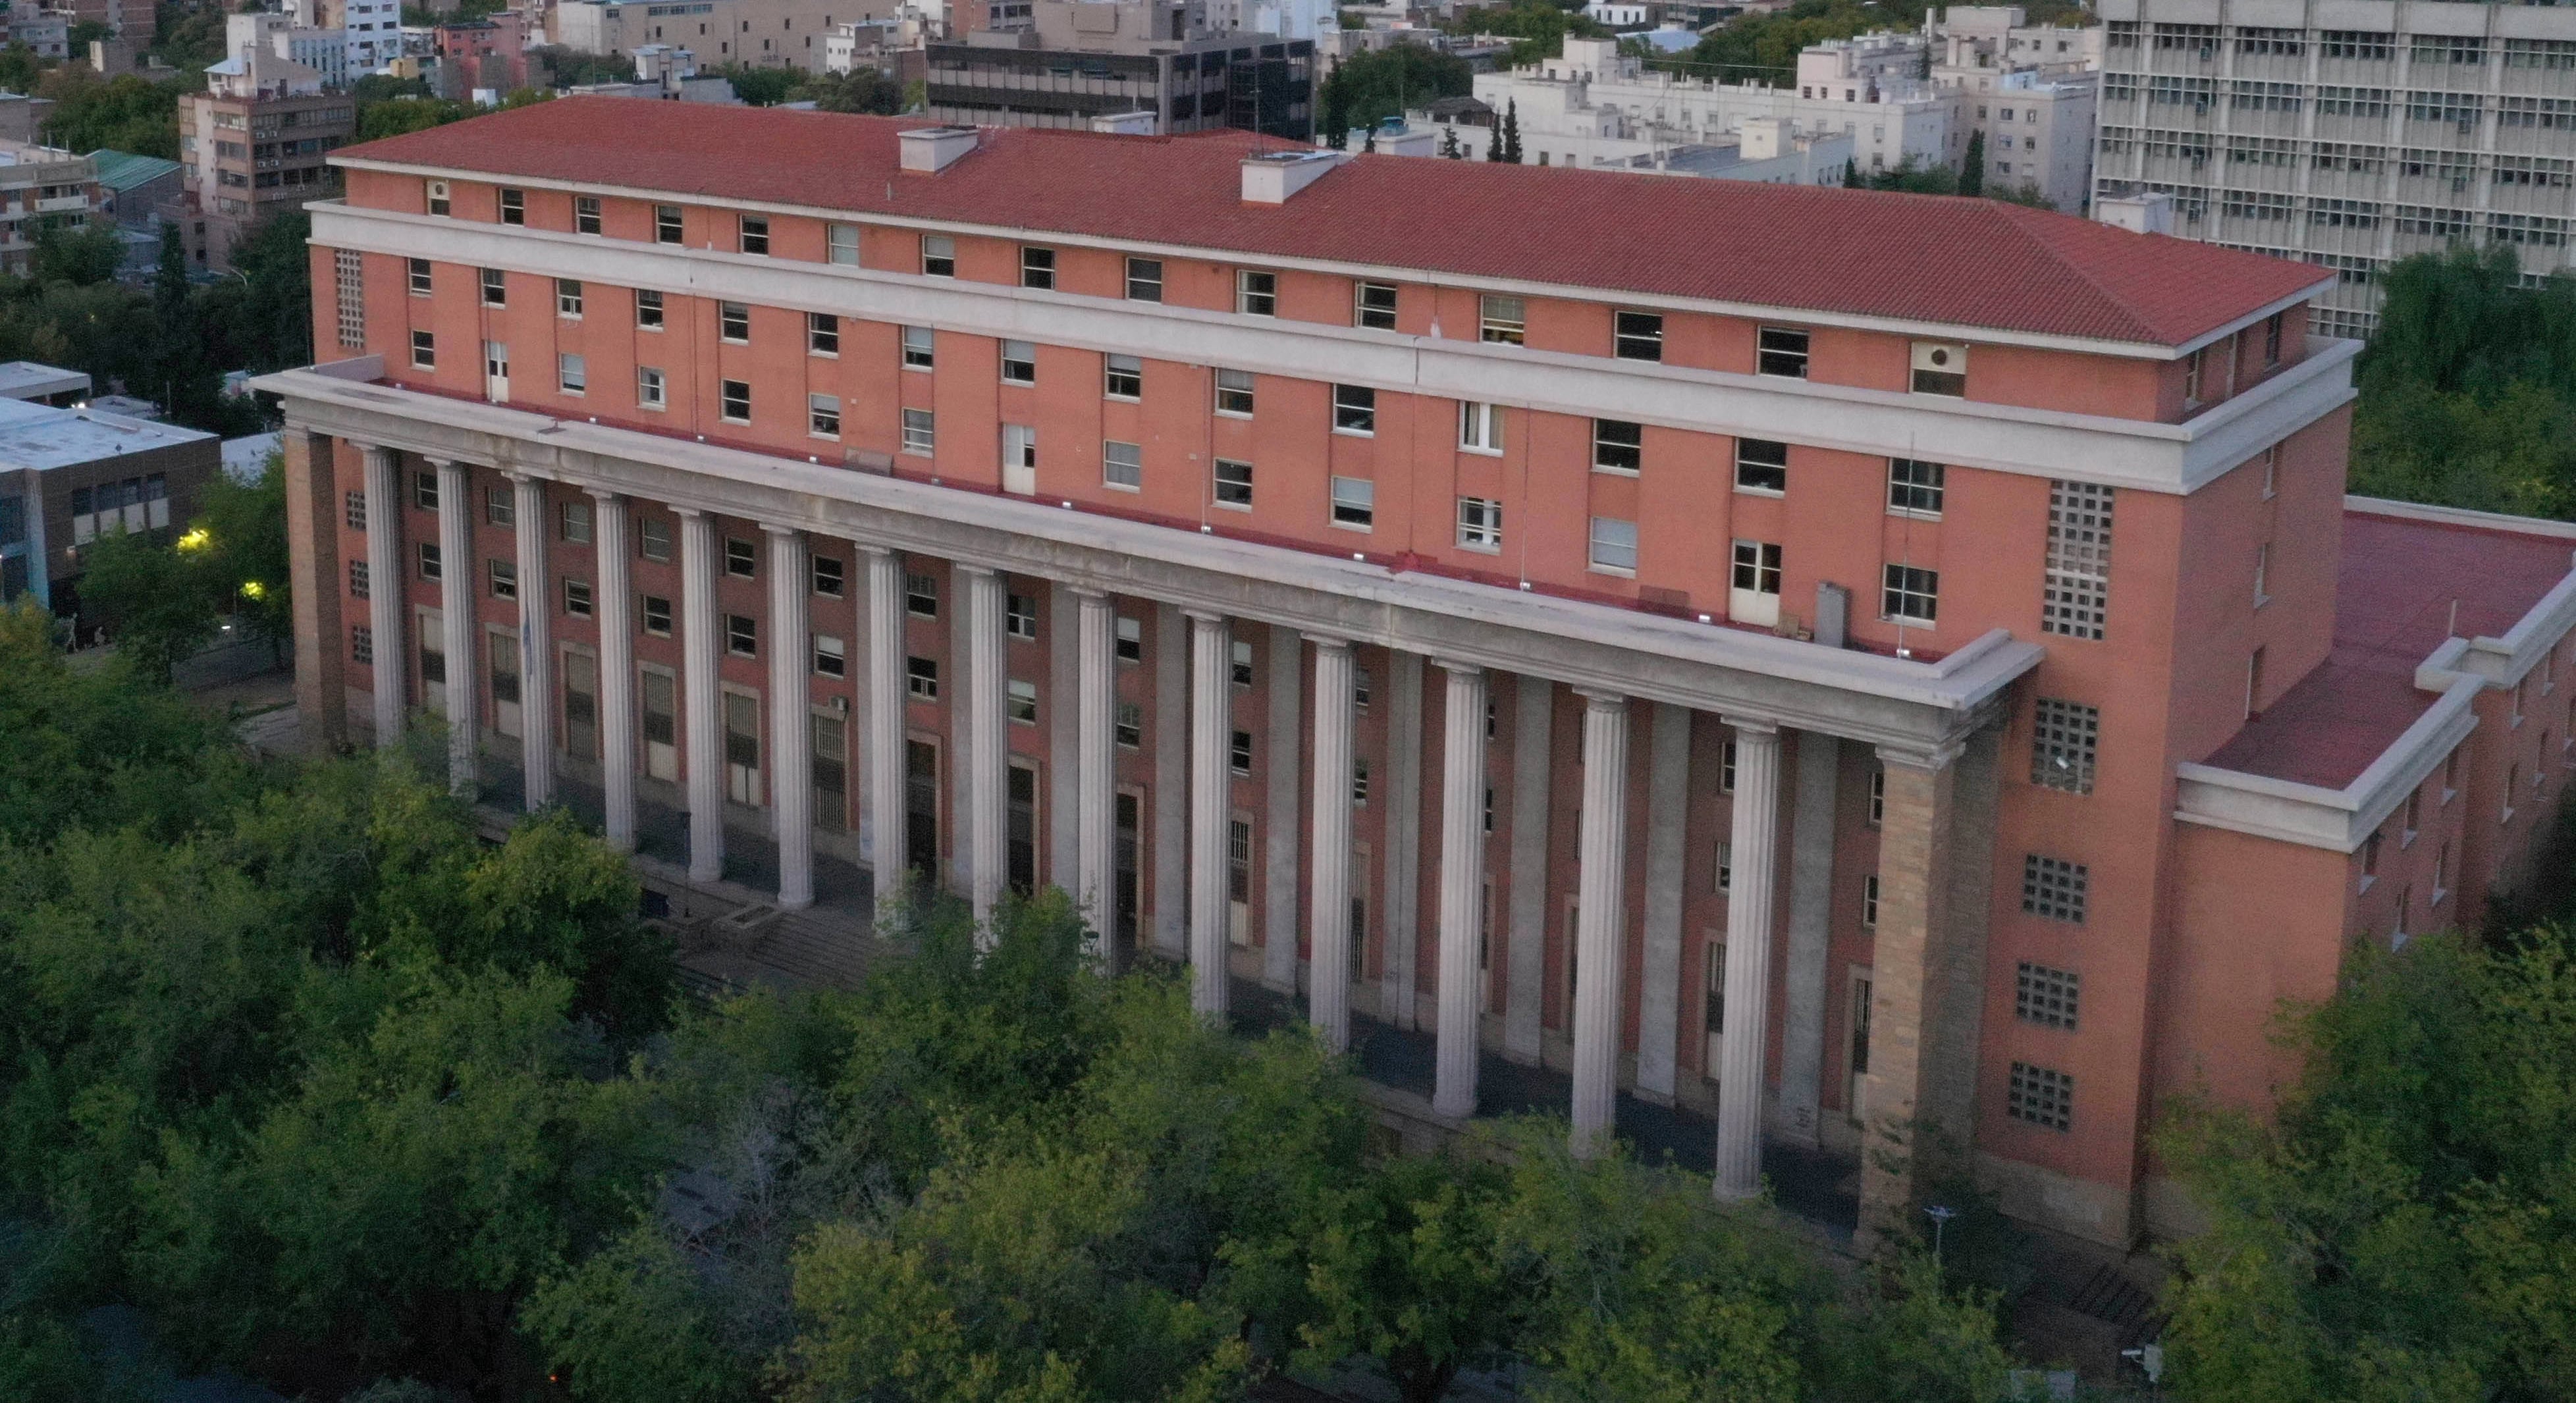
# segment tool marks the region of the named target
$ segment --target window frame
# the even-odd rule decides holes
[[[1642,475],[1643,441],[1643,425],[1632,421],[1595,418],[1592,422],[1591,471],[1633,477]],[[1629,442],[1623,435],[1633,432],[1634,440]]]
[[[1456,544],[1460,549],[1483,554],[1499,554],[1502,549],[1503,503],[1498,499],[1462,495],[1456,498]]]
[[[1142,443],[1116,440],[1103,440],[1102,483],[1106,489],[1128,492],[1141,492],[1143,473]],[[1132,481],[1120,480],[1122,471],[1132,476]]]
[[[1036,382],[1036,348],[1034,342],[1006,338],[999,341],[998,367],[1000,384],[1016,386],[1034,386]]]
[[[1337,529],[1374,532],[1374,479],[1334,475],[1330,477],[1329,524]]]
[[[936,332],[933,327],[902,326],[899,341],[902,370],[927,372],[935,369],[936,351]],[[920,333],[920,346],[915,345],[915,333]]]
[[[1631,519],[1595,515],[1590,517],[1587,541],[1587,568],[1590,572],[1632,577],[1637,573],[1639,552],[1638,523]],[[1608,544],[1612,556],[1605,558],[1604,526],[1614,528],[1625,527],[1625,545],[1615,539],[1620,533],[1613,531],[1613,539]],[[1623,550],[1626,557],[1624,563],[1615,557]]]
[[[1400,302],[1400,285],[1366,280],[1355,280],[1353,295],[1353,325],[1358,328],[1391,331],[1396,331]],[[1372,294],[1384,292],[1383,305],[1372,305]]]
[[[768,217],[761,215],[737,214],[737,251],[744,256],[770,256],[770,231]]]
[[[744,380],[719,379],[719,422],[746,425],[751,423],[751,383]]]
[[[1460,401],[1458,446],[1460,451],[1487,456],[1501,456],[1505,451],[1503,408],[1498,402]]]
[[[925,233],[920,236],[919,259],[919,271],[922,276],[956,278],[956,250],[954,236]]]
[[[1663,313],[1629,309],[1613,309],[1613,358],[1661,364],[1664,350],[1664,317]],[[1630,319],[1637,319],[1638,329],[1631,330]]]
[[[807,354],[812,357],[838,359],[840,346],[840,319],[836,313],[808,311],[806,315]]]
[[[666,372],[658,367],[638,365],[637,370],[637,404],[639,409],[666,413],[668,406],[668,385]]]
[[[1236,288],[1235,309],[1238,315],[1277,317],[1278,274],[1271,270],[1237,269],[1235,278]]]
[[[1036,290],[1055,290],[1058,267],[1055,248],[1046,246],[1021,244],[1019,252],[1019,287]]]
[[[1811,368],[1812,340],[1810,328],[1757,324],[1755,371],[1756,375],[1807,380]]]
[[[1946,464],[1927,460],[1891,457],[1887,461],[1886,515],[1912,520],[1937,521],[1943,519],[1946,497]],[[1919,471],[1929,469],[1929,481],[1924,481]]]
[[[1158,258],[1147,258],[1131,255],[1124,259],[1124,299],[1160,304],[1164,299],[1164,261]],[[1140,290],[1147,290],[1151,295],[1140,295]],[[1144,272],[1150,268],[1150,276]]]
[[[751,340],[751,309],[749,304],[723,300],[717,302],[719,341],[726,344],[750,345]]]
[[[1776,498],[1784,497],[1788,480],[1789,454],[1790,446],[1787,442],[1739,437],[1734,440],[1732,489],[1736,494]],[[1778,462],[1771,461],[1768,454],[1777,449]]]
[[[1882,566],[1881,620],[1905,627],[1936,628],[1937,624],[1939,571],[1900,562],[1888,562]],[[1917,603],[1924,605],[1921,613],[1906,612],[1903,607]]]
[[[842,408],[839,396],[816,391],[808,391],[808,437],[836,441],[841,437]]]
[[[1212,460],[1211,480],[1213,505],[1229,510],[1252,511],[1254,503],[1254,466],[1250,461],[1219,457]],[[1229,469],[1240,470],[1230,474]]]
[[[1213,413],[1220,417],[1250,419],[1255,413],[1257,380],[1252,372],[1218,367],[1212,369]],[[1239,377],[1242,383],[1238,385],[1228,384],[1228,377]],[[1239,399],[1240,407],[1234,405]]]
[[[1117,353],[1105,353],[1103,360],[1103,395],[1105,399],[1133,403],[1141,401],[1143,374],[1143,357]]]
[[[1335,383],[1332,392],[1333,434],[1374,438],[1376,409],[1375,388]]]
[[[657,204],[654,208],[654,243],[664,245],[685,245],[685,216],[683,208],[677,205]]]

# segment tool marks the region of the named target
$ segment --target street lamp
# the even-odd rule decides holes
[[[1935,1222],[1935,1261],[1937,1270],[1941,1263],[1944,1232],[1948,1221],[1957,1216],[1957,1209],[1944,1205],[1932,1205],[1925,1209],[1926,1214]]]

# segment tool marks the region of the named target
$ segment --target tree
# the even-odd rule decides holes
[[[31,263],[33,276],[39,282],[67,283],[78,288],[111,281],[119,270],[124,256],[124,245],[112,224],[41,224],[35,234]]]
[[[181,83],[157,84],[128,73],[102,80],[84,65],[67,65],[49,70],[36,86],[37,94],[57,104],[43,122],[44,137],[51,144],[84,153],[104,148],[176,160],[178,156],[176,109]]]
[[[1327,140],[1339,139],[1347,130],[1373,129],[1387,117],[1401,117],[1409,110],[1439,98],[1469,94],[1473,78],[1465,60],[1417,44],[1403,43],[1357,54],[1341,63],[1323,83],[1320,95],[1320,126]]]
[[[1489,160],[1512,164],[1521,164],[1523,160],[1516,99],[1508,101],[1506,111],[1488,153]]]
[[[84,567],[79,584],[84,620],[102,625],[123,656],[155,681],[167,682],[177,664],[193,656],[216,632],[215,603],[201,547],[160,542],[147,533],[130,533],[120,528],[99,537],[84,548]]]
[[[474,109],[466,103],[424,96],[403,96],[359,105],[357,139],[362,142],[378,140],[465,119],[476,114]]]
[[[1438,151],[1441,157],[1453,160],[1464,160],[1465,155],[1454,127],[1444,125]]]
[[[1513,0],[1507,5],[1460,9],[1443,27],[1448,33],[1466,36],[1487,34],[1515,39],[1504,60],[1511,65],[1527,65],[1560,55],[1565,37],[1605,38],[1609,31],[1576,8],[1571,8],[1543,0]]]
[[[1985,169],[1985,136],[1982,130],[1972,132],[1956,183],[1956,193],[1965,196],[1976,196],[1983,193]]]
[[[901,85],[871,69],[859,69],[846,74],[817,73],[804,76],[792,91],[791,100],[809,100],[815,103],[817,111],[895,115],[904,109]]]
[[[205,536],[209,570],[217,592],[241,615],[254,635],[268,640],[276,651],[292,639],[293,619],[285,505],[285,477],[282,456],[273,452],[263,463],[257,480],[246,484],[221,471],[209,480],[201,496],[201,513],[193,528]]]
[[[1301,1327],[1298,1358],[1309,1367],[1324,1367],[1356,1354],[1381,1358],[1405,1403],[1437,1403],[1463,1367],[1514,1342],[1528,1283],[1507,1268],[1497,1228],[1509,1180],[1495,1165],[1444,1155],[1390,1160],[1363,1171],[1348,1188],[1335,1186],[1316,1196],[1314,1220],[1301,1225],[1307,1251],[1307,1286],[1315,1298],[1315,1318]]]
[[[738,63],[718,67],[712,72],[731,81],[737,96],[745,103],[754,106],[773,106],[788,101],[803,76],[798,70],[784,67],[754,67]]]

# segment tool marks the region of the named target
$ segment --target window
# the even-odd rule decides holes
[[[905,577],[906,608],[909,615],[925,618],[936,618],[938,614],[937,576],[927,572],[906,572]]]
[[[576,617],[591,617],[593,613],[593,599],[591,585],[586,581],[567,578],[562,581],[562,607],[565,614]]]
[[[439,480],[436,471],[416,471],[413,476],[413,492],[416,508],[425,511],[436,511],[439,505]]]
[[[1880,878],[1876,873],[1865,876],[1861,917],[1861,923],[1864,928],[1875,929],[1879,920],[1880,890]]]
[[[829,313],[809,312],[806,318],[809,355],[837,358],[840,347],[840,333],[837,316]]]
[[[1215,394],[1215,413],[1229,417],[1251,417],[1254,412],[1254,378],[1251,372],[1221,368],[1214,371]]]
[[[751,657],[757,655],[757,621],[751,617],[727,614],[726,619],[726,639],[728,652],[736,656]]]
[[[366,625],[353,625],[350,631],[352,662],[359,665],[372,665],[372,629]],[[443,213],[444,209],[436,209],[432,213]]]
[[[1932,626],[1937,618],[1938,572],[1900,564],[1890,564],[1883,567],[1882,617],[1898,623]]]
[[[1007,339],[1001,342],[1000,359],[1000,378],[1005,383],[1021,385],[1034,385],[1036,372],[1034,347],[1032,342]]]
[[[2409,793],[2404,805],[2400,834],[2401,847],[2410,846],[2418,835],[2420,820],[2422,792],[2418,789]]]
[[[1921,519],[1938,520],[1943,513],[1945,468],[1944,464],[1892,457],[1889,461],[1887,508],[1890,514]]]
[[[1006,709],[1009,720],[1015,724],[1036,725],[1038,718],[1038,699],[1035,681],[1012,679],[1007,682]]]
[[[732,302],[719,302],[719,332],[721,340],[737,343],[748,343],[751,336],[749,310],[746,305]]]
[[[435,216],[448,216],[451,212],[449,182],[441,180],[433,180],[426,183],[426,206],[428,214]]]
[[[1254,683],[1254,647],[1249,641],[1237,639],[1231,641],[1229,646],[1230,682],[1234,687],[1249,689]]]
[[[1663,319],[1662,314],[1630,311],[1616,311],[1614,315],[1614,356],[1618,358],[1657,362],[1661,362],[1663,347]]]
[[[1333,525],[1363,530],[1373,529],[1374,483],[1368,479],[1335,476],[1331,480],[1331,521]]]
[[[1642,469],[1642,426],[1633,422],[1597,419],[1593,423],[1593,466],[1595,470],[1634,474]]]
[[[1915,342],[1912,349],[1911,389],[1914,393],[1964,398],[1967,347],[1953,343]]]
[[[1035,289],[1052,289],[1055,285],[1056,254],[1053,249],[1023,245],[1020,255],[1020,282],[1023,287]]]
[[[935,421],[933,411],[908,408],[902,411],[902,451],[908,454],[927,456],[934,452]]]
[[[1247,777],[1252,773],[1253,759],[1253,736],[1248,730],[1233,730],[1230,735],[1229,756],[1229,770],[1238,777]]]
[[[2266,319],[2263,348],[2263,364],[2265,368],[2276,367],[2281,362],[2283,337],[2283,313],[2276,312]]]
[[[1133,617],[1120,616],[1115,619],[1114,637],[1115,641],[1114,654],[1120,663],[1141,663],[1143,655],[1141,621]]]
[[[434,371],[436,364],[434,334],[428,331],[416,330],[410,333],[411,363],[414,368]]]
[[[2100,714],[2098,708],[2065,700],[2042,697],[2036,703],[2031,779],[2033,784],[2086,795],[2093,789]]]
[[[1732,885],[1732,861],[1731,842],[1719,841],[1715,848],[1715,891],[1722,893],[1730,892]]]
[[[655,243],[677,245],[684,243],[682,210],[678,205],[655,205]]]
[[[1779,544],[1739,540],[1733,542],[1732,589],[1777,596],[1781,589],[1782,549]]]
[[[672,538],[669,522],[659,517],[646,516],[639,521],[638,548],[642,558],[657,562],[668,562],[672,557]]]
[[[1758,374],[1803,379],[1808,375],[1809,332],[1803,329],[1765,326],[1758,329],[1756,370]]]
[[[512,527],[515,523],[515,490],[510,486],[505,485],[488,488],[486,495],[486,516],[487,524],[498,527]]]
[[[1006,637],[1019,641],[1035,641],[1038,635],[1038,616],[1035,596],[1006,592]]]
[[[1736,441],[1734,488],[1738,491],[1762,495],[1784,495],[1787,479],[1788,445],[1779,442],[1741,438]]]
[[[1373,435],[1375,423],[1375,394],[1373,388],[1336,384],[1333,392],[1334,432],[1361,435]]]
[[[487,306],[506,306],[506,279],[502,270],[485,268],[479,270],[480,301]]]
[[[769,223],[766,217],[744,215],[739,217],[739,252],[748,255],[765,256],[769,254]]]
[[[1125,295],[1127,299],[1159,303],[1163,300],[1163,265],[1160,259],[1129,257],[1126,261]]]
[[[833,678],[842,678],[847,676],[845,647],[842,640],[836,637],[816,635],[812,639],[812,669],[815,675]]]
[[[589,545],[592,540],[592,509],[589,503],[575,501],[562,504],[559,515],[559,532],[562,540],[572,544]]]
[[[2080,980],[2076,973],[2021,961],[2017,969],[2015,1011],[2022,1020],[2050,1027],[2072,1031],[2076,1028]]]
[[[667,407],[667,382],[664,372],[658,368],[646,366],[638,368],[637,389],[638,404],[641,409],[661,410]]]
[[[934,368],[934,333],[931,328],[906,326],[902,333],[902,364],[905,369],[929,370]]]
[[[2258,545],[2253,571],[2253,605],[2258,608],[2268,603],[2271,597],[2267,589],[2268,577],[2269,543],[2262,543]]]
[[[2261,495],[2263,500],[2272,500],[2277,494],[2277,473],[2279,454],[2279,444],[2274,444],[2265,450],[2262,460],[2262,474]]]
[[[1500,406],[1490,403],[1460,402],[1459,447],[1471,452],[1498,454],[1503,451],[1503,425]]]
[[[2089,869],[2084,865],[2032,854],[2026,855],[2022,902],[2023,911],[2041,917],[2080,925],[2084,923]]]
[[[586,393],[586,362],[581,354],[563,353],[558,355],[558,375],[560,392],[569,395],[582,395]]]
[[[926,234],[920,238],[921,272],[926,276],[955,277],[955,245],[952,237]]]
[[[751,416],[751,393],[748,381],[720,380],[720,418],[726,422],[749,423]]]
[[[1119,747],[1133,749],[1141,747],[1143,714],[1141,703],[1119,702],[1116,706],[1113,727],[1113,741]]]
[[[1141,490],[1142,469],[1140,444],[1110,441],[1104,444],[1104,484],[1110,487],[1131,490]]]
[[[839,398],[833,395],[809,392],[809,436],[821,438],[838,438],[841,430],[841,411]]]
[[[1141,357],[1112,353],[1107,356],[1104,363],[1104,394],[1106,398],[1130,401],[1141,399],[1142,379],[1142,366]]]
[[[915,701],[937,701],[939,687],[937,662],[933,659],[913,656],[907,658],[906,667],[907,694]]]
[[[353,559],[348,562],[348,588],[351,599],[366,600],[370,598],[371,577],[369,563],[363,559]]]
[[[433,292],[432,263],[429,259],[413,258],[408,261],[408,289],[411,296],[430,297]]]
[[[1397,328],[1397,304],[1398,290],[1395,285],[1362,281],[1354,285],[1354,324],[1362,328],[1392,331]]]
[[[1241,315],[1276,316],[1277,278],[1276,273],[1239,270],[1236,276],[1236,309]]]
[[[664,294],[659,291],[638,289],[635,293],[635,323],[640,329],[661,330],[665,323]]]
[[[1370,779],[1370,769],[1366,757],[1354,757],[1353,765],[1352,800],[1354,805],[1363,807],[1367,804]]]
[[[568,319],[581,319],[584,309],[584,291],[581,281],[570,279],[556,279],[558,316]]]
[[[487,558],[487,591],[493,599],[515,600],[518,596],[516,564],[512,561],[496,558]]]
[[[443,563],[440,545],[435,542],[421,542],[416,545],[418,575],[422,580],[435,581],[443,579]]]
[[[827,262],[836,265],[856,267],[859,263],[859,231],[856,226],[837,223],[826,224]]]
[[[1216,505],[1248,510],[1253,506],[1253,465],[1247,462],[1217,458],[1214,463],[1214,492]]]
[[[1355,710],[1365,711],[1369,708],[1371,700],[1373,680],[1368,668],[1355,666],[1353,670],[1353,694]]]
[[[344,523],[352,531],[363,532],[367,529],[366,500],[364,491],[352,491],[344,494]]]
[[[1461,548],[1481,552],[1497,552],[1501,549],[1502,509],[1498,500],[1473,497],[1459,497],[1457,501],[1457,543]]]
[[[1637,524],[1631,520],[1595,516],[1590,519],[1589,564],[1593,570],[1634,573],[1637,561]]]
[[[1484,342],[1519,345],[1525,342],[1525,302],[1519,297],[1496,295],[1482,295],[1479,300],[1479,339]]]
[[[2011,1064],[2006,1111],[2008,1117],[2064,1133],[2070,1129],[2073,1079],[2069,1074],[2016,1061]]]
[[[2075,638],[2099,640],[2105,636],[2114,488],[2058,480],[2052,483],[2041,631]]]
[[[499,208],[500,222],[506,225],[525,225],[525,195],[523,191],[505,188],[499,191]]]

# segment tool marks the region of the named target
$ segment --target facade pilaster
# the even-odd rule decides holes
[[[442,623],[449,753],[449,787],[452,794],[471,800],[479,782],[479,689],[476,682],[480,652],[476,616],[477,559],[473,542],[470,476],[467,466],[453,461],[432,460],[438,476]]]
[[[523,791],[526,810],[534,813],[554,801],[553,753],[556,698],[553,685],[552,582],[547,567],[548,510],[543,480],[527,475],[513,475],[522,688]]]
[[[1811,1149],[1819,1145],[1830,944],[1836,798],[1841,744],[1834,736],[1803,730],[1795,737],[1789,892],[1778,1129],[1787,1139]]]
[[[1418,966],[1423,721],[1423,655],[1390,648],[1387,652],[1388,725],[1386,732],[1384,781],[1371,795],[1383,794],[1385,824],[1382,832],[1383,862],[1379,904],[1383,912],[1384,960],[1380,990],[1381,1014],[1390,1025],[1402,1029],[1418,1028]]]
[[[1091,926],[1101,959],[1109,960],[1114,952],[1115,894],[1114,843],[1115,610],[1111,599],[1104,593],[1074,590],[1077,675],[1077,752],[1075,797],[1077,865],[1074,895]]]
[[[1442,662],[1446,679],[1443,718],[1442,812],[1437,960],[1434,1113],[1463,1118],[1475,1113],[1482,993],[1478,967],[1485,878],[1484,798],[1486,771],[1486,676],[1475,666]]]
[[[1684,707],[1658,702],[1651,716],[1645,880],[1636,1093],[1642,1099],[1670,1105],[1676,1094],[1684,891],[1691,743],[1693,712]]]
[[[725,779],[719,673],[722,646],[715,606],[715,552],[713,520],[698,510],[674,507],[680,523],[682,588],[682,636],[686,786],[689,815],[689,879],[703,885],[723,877]]]
[[[1153,827],[1152,927],[1155,950],[1165,958],[1177,961],[1187,958],[1189,922],[1188,854],[1190,823],[1190,623],[1179,606],[1165,603],[1156,605],[1154,632],[1155,745],[1151,810]]]
[[[1266,658],[1267,691],[1264,732],[1264,854],[1263,983],[1274,992],[1293,995],[1296,989],[1299,942],[1300,795],[1303,729],[1300,718],[1303,674],[1301,636],[1293,627],[1275,624],[1268,627]]]
[[[1572,1143],[1576,1154],[1596,1153],[1613,1127],[1618,1064],[1625,904],[1626,810],[1629,720],[1627,699],[1615,694],[1584,692],[1582,747],[1583,768],[1578,847],[1579,868],[1572,1029]]]
[[[768,543],[769,605],[771,628],[769,671],[772,778],[770,796],[779,872],[778,904],[785,910],[803,909],[813,904],[814,816],[811,712],[808,681],[810,566],[804,537],[796,528],[763,524]]]
[[[1312,782],[1308,976],[1310,1020],[1331,1052],[1348,1050],[1352,975],[1350,903],[1352,832],[1354,674],[1351,644],[1338,638],[1312,636],[1316,652]]]
[[[908,885],[906,766],[905,606],[901,558],[888,548],[870,545],[862,547],[867,578],[868,672],[868,746],[872,879],[880,924],[897,916]]]
[[[629,505],[624,495],[593,488],[599,654],[600,713],[603,763],[604,835],[611,847],[632,851],[636,845],[636,673],[634,657],[634,591],[632,581]]]
[[[1189,950],[1193,1009],[1204,1017],[1223,1021],[1229,1005],[1227,866],[1227,841],[1230,816],[1230,632],[1225,617],[1191,611],[1188,616],[1191,627],[1190,840],[1189,865]]]
[[[966,664],[968,807],[968,889],[974,915],[984,941],[994,939],[988,927],[1004,887],[1008,762],[1007,739],[1007,649],[1004,581],[993,570],[961,565],[954,571],[964,582],[962,602],[968,646]]]
[[[1736,744],[1735,785],[1731,821],[1731,882],[1727,903],[1724,1024],[1721,1045],[1715,1192],[1720,1199],[1739,1200],[1759,1194],[1772,926],[1775,901],[1781,739],[1776,728],[1767,723],[1729,717]]]
[[[395,450],[362,444],[366,504],[373,717],[376,747],[387,750],[400,744],[405,723],[408,651],[403,616],[405,574],[403,566],[402,507],[399,456]]]
[[[1513,740],[1508,930],[1505,954],[1504,1056],[1517,1063],[1536,1066],[1542,1061],[1546,941],[1549,928],[1549,871],[1555,682],[1525,673],[1516,675]]]

